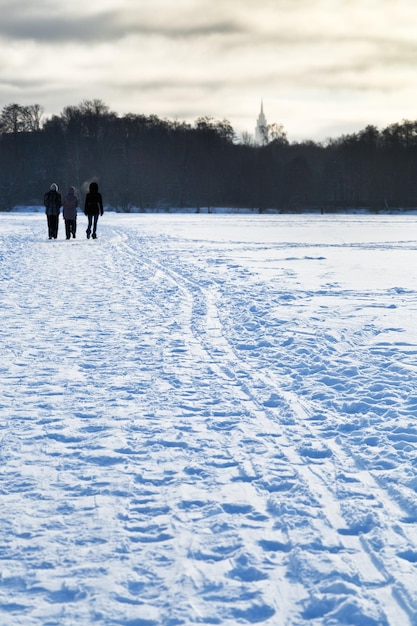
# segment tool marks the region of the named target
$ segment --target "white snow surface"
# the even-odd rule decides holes
[[[337,625],[417,625],[417,216],[189,215],[124,215],[107,213],[99,220],[97,241],[85,239],[85,216],[78,216],[78,239],[65,241],[62,220],[58,240],[48,241],[44,214],[4,214],[0,214],[1,305],[0,420],[1,447],[0,516],[0,625],[5,626],[148,626],[264,624],[268,626]]]

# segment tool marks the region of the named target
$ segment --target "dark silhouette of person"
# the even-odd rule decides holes
[[[103,202],[101,193],[99,191],[97,182],[91,182],[89,186],[89,191],[86,196],[85,200],[84,213],[88,218],[88,226],[86,232],[88,240],[91,237],[96,240],[97,236],[97,224],[99,215],[103,216]]]
[[[62,205],[62,200],[61,195],[58,191],[58,186],[56,183],[52,183],[49,191],[45,193],[44,198],[45,213],[47,217],[48,231],[49,239],[56,239],[58,234],[59,221],[60,209]]]

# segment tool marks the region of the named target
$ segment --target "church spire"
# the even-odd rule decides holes
[[[255,140],[256,144],[261,145],[265,144],[266,134],[267,122],[266,118],[264,114],[263,105],[263,98],[261,101],[261,106],[260,113],[257,119],[257,124],[255,130]]]

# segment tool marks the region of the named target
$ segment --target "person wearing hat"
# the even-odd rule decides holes
[[[48,231],[49,239],[56,239],[58,234],[59,221],[60,209],[62,205],[62,200],[61,195],[58,190],[58,186],[56,183],[52,183],[49,191],[45,193],[44,198],[45,213],[47,217]]]
[[[66,235],[66,239],[69,240],[71,236],[76,239],[77,216],[78,198],[75,192],[75,188],[72,186],[69,187],[67,195],[63,199],[63,216],[65,223]]]

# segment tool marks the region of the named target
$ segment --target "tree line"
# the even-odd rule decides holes
[[[63,191],[72,184],[82,193],[89,181],[98,181],[107,206],[121,211],[140,210],[162,210],[210,207],[248,208],[260,211],[273,210],[284,212],[312,210],[331,211],[349,208],[386,209],[417,207],[417,121],[404,120],[380,130],[371,124],[361,131],[321,142],[289,142],[282,126],[273,124],[265,128],[263,145],[255,145],[248,135],[237,138],[230,122],[202,116],[193,124],[137,114],[118,115],[99,99],[64,108],[61,114],[44,119],[41,105],[22,106],[17,104],[5,105],[0,114],[0,210],[9,210],[18,205],[30,206],[42,205],[43,195],[52,182],[58,182]]]

